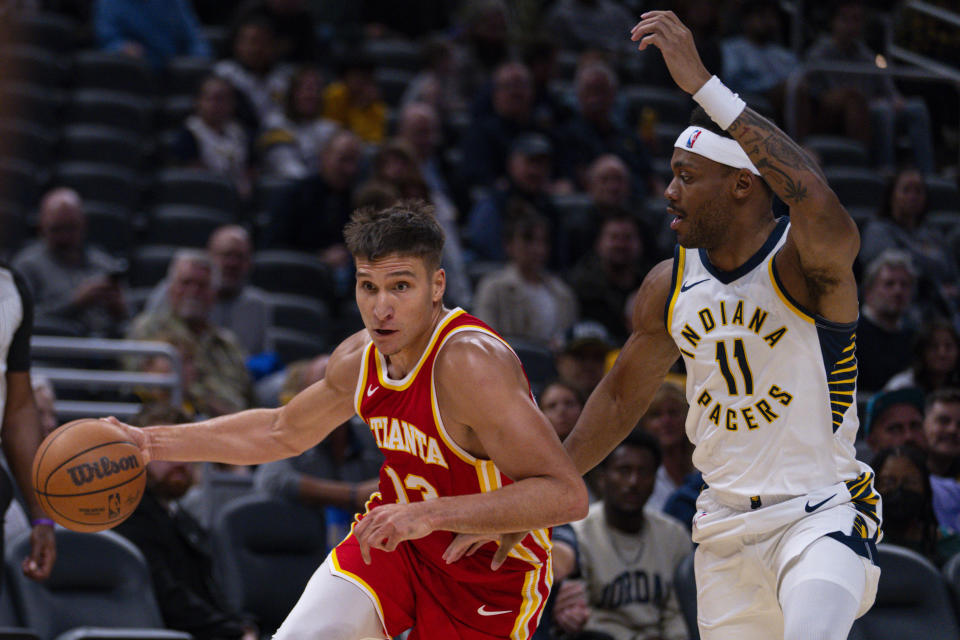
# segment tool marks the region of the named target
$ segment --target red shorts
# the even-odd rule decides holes
[[[489,559],[465,558],[443,570],[426,560],[414,542],[404,541],[392,553],[371,548],[371,565],[364,564],[358,543],[351,532],[331,553],[334,573],[352,582],[368,593],[375,604],[388,635],[393,637],[414,626],[410,640],[490,640],[499,639],[526,640],[533,635],[549,593],[552,576],[550,561],[536,566],[523,563],[527,570],[508,569],[506,564],[494,573],[489,568]]]

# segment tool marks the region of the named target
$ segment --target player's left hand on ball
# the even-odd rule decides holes
[[[371,561],[370,549],[379,549],[393,552],[402,541],[422,538],[433,531],[422,511],[426,502],[408,504],[389,504],[380,506],[368,513],[354,528],[354,535],[358,541],[364,562],[369,565]]]

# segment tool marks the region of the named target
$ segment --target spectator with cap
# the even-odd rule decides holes
[[[882,391],[874,394],[867,405],[863,427],[867,443],[873,455],[884,449],[909,444],[926,451],[926,443],[924,433],[924,395],[921,390],[913,387],[908,387],[891,391]]]
[[[206,58],[211,57],[211,49],[202,34],[199,22],[189,0],[96,0],[93,11],[93,27],[99,47],[104,51],[116,52],[146,61],[156,71],[162,71],[171,59],[177,56],[188,56]]]
[[[492,102],[493,113],[476,115],[462,138],[461,148],[464,161],[461,167],[461,181],[466,188],[492,186],[507,173],[508,156],[518,136],[536,130],[533,118],[534,93],[531,73],[525,65],[515,62],[509,62],[498,67],[493,76]]]
[[[960,388],[944,388],[927,395],[924,422],[924,433],[927,446],[927,460],[933,492],[933,506],[940,526],[952,532],[960,532]]]
[[[622,320],[626,299],[639,286],[650,267],[644,244],[644,233],[638,219],[625,210],[612,210],[606,214],[599,227],[592,251],[583,257],[570,272],[568,279],[577,295],[583,317],[602,323],[620,343],[626,339],[628,332]]]
[[[512,144],[508,160],[508,178],[506,186],[497,188],[483,200],[479,201],[469,214],[466,233],[471,248],[476,259],[504,261],[506,257],[502,240],[504,225],[510,216],[532,208],[551,222],[555,231],[555,240],[560,237],[557,229],[559,215],[550,197],[549,191],[550,177],[553,161],[553,148],[547,137],[537,133],[528,133],[517,138]],[[555,241],[552,246],[559,246],[563,244]]]
[[[581,66],[576,72],[575,87],[578,109],[564,129],[562,153],[563,174],[582,188],[586,183],[586,171],[592,161],[606,153],[614,154],[622,160],[629,168],[633,192],[639,196],[649,193],[658,195],[663,189],[662,180],[652,171],[646,148],[638,135],[614,116],[618,87],[618,80],[613,68],[601,62],[592,62]]]
[[[548,221],[535,213],[527,213],[510,219],[504,223],[504,243],[508,261],[505,267],[486,276],[479,282],[474,302],[474,313],[501,334],[509,337],[526,339],[546,346],[558,344],[564,332],[576,321],[578,314],[576,297],[568,285],[547,270],[552,235]]]
[[[332,82],[323,90],[323,117],[334,122],[356,134],[363,142],[376,144],[381,142],[386,135],[387,105],[382,99],[373,75],[375,66],[371,60],[362,54],[354,52],[344,57],[340,65],[339,79]]]
[[[581,321],[574,325],[566,332],[563,344],[555,356],[555,364],[560,380],[573,387],[584,397],[588,397],[604,375],[607,356],[614,347],[609,333],[603,325],[594,321]]]
[[[173,345],[180,353],[183,366],[184,400],[192,412],[212,417],[249,408],[252,397],[251,382],[245,366],[245,353],[232,333],[211,323],[211,313],[214,305],[219,276],[218,268],[205,251],[181,248],[172,258],[168,272],[169,285],[166,306],[155,311],[144,311],[132,321],[128,334],[129,339],[165,341]],[[129,361],[128,366],[139,369],[149,367],[154,363]]]
[[[219,271],[219,277],[215,300],[210,316],[210,322],[218,327],[231,331],[247,354],[254,355],[266,351],[266,333],[271,324],[271,308],[267,292],[249,283],[249,276],[253,267],[252,262],[253,246],[249,231],[238,225],[224,225],[214,230],[207,243],[207,251]],[[146,311],[155,311],[167,307],[169,292],[169,279],[164,279],[154,287],[145,306]]]
[[[40,241],[24,248],[13,260],[13,267],[22,274],[34,297],[37,324],[65,325],[74,332],[87,336],[116,337],[122,335],[128,316],[122,279],[127,265],[87,243],[85,213],[80,195],[72,189],[60,187],[48,191],[41,200],[39,210],[39,231]]]
[[[862,392],[873,392],[879,390],[911,358],[911,346],[916,332],[909,317],[916,276],[909,254],[895,250],[887,250],[875,258],[866,268],[862,282],[862,303],[856,338],[856,351],[858,366],[857,389]]]

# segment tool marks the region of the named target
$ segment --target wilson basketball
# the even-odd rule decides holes
[[[39,447],[34,459],[32,476],[35,490],[41,504],[53,520],[72,531],[91,532],[107,529],[123,521],[134,511],[143,495],[146,481],[145,469],[139,448],[120,427],[103,420],[81,419],[63,425],[48,435]]]

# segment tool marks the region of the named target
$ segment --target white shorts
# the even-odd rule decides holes
[[[822,490],[753,511],[740,511],[718,504],[705,489],[697,503],[698,512],[694,520],[693,539],[699,543],[695,558],[695,571],[697,587],[698,622],[703,640],[769,640],[782,637],[784,622],[779,597],[781,582],[788,568],[808,572],[798,580],[815,579],[830,581],[848,590],[860,603],[858,617],[870,609],[875,598],[880,571],[875,562],[878,525],[852,500],[844,482]],[[825,536],[835,538],[861,557],[867,585],[862,593],[856,593],[847,585],[859,583],[861,578],[852,579],[839,568],[796,564],[803,551],[816,540]],[[870,506],[879,515],[880,504],[870,491]]]

